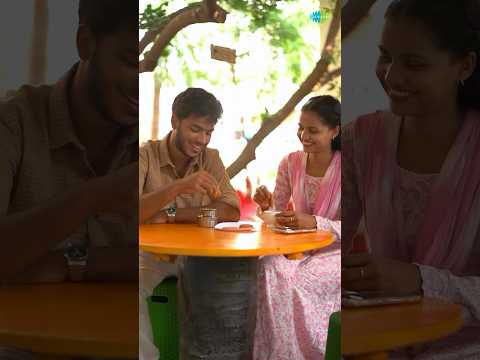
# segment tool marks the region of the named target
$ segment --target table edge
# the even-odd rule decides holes
[[[165,248],[160,245],[144,244],[139,244],[139,249],[146,252],[155,254],[164,255],[190,256],[209,257],[254,257],[274,255],[283,255],[299,253],[313,250],[326,248],[335,242],[333,234],[327,239],[304,244],[288,246],[284,248],[252,249],[238,249],[233,253],[231,249],[220,248],[204,249],[196,249],[172,248]]]
[[[447,323],[437,324],[416,329],[414,334],[410,331],[402,331],[394,334],[382,333],[374,339],[370,336],[359,334],[355,335],[355,340],[348,340],[342,335],[341,349],[342,355],[358,355],[392,350],[395,348],[400,348],[426,342],[438,340],[447,336],[457,331],[463,326],[464,322],[462,316],[461,307],[457,304],[450,304],[456,307],[456,317],[452,319]],[[431,337],[432,328],[439,335],[434,338]],[[402,341],[398,341],[399,336],[403,337]],[[347,339],[353,339],[350,335]],[[360,346],[353,344],[362,344]]]
[[[6,346],[30,351],[41,354],[48,354],[60,356],[110,357],[119,358],[134,359],[138,358],[138,342],[130,343],[126,343],[111,341],[96,341],[92,338],[78,339],[73,339],[61,337],[50,337],[34,336],[27,334],[7,332],[0,332],[0,342]]]

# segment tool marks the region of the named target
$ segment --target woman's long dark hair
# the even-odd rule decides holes
[[[394,0],[388,8],[384,18],[391,19],[407,18],[420,21],[432,33],[434,42],[439,48],[450,52],[453,56],[460,57],[475,51],[477,55],[477,63],[473,74],[459,87],[459,105],[464,109],[472,109],[480,110],[480,0]]]
[[[341,105],[339,101],[335,98],[331,96],[327,95],[317,96],[310,98],[307,103],[302,107],[301,111],[309,111],[313,112],[318,115],[328,127],[332,129],[337,127],[341,128]],[[341,131],[340,129],[338,135],[332,140],[331,145],[333,151],[341,151]]]

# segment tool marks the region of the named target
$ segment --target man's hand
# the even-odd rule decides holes
[[[289,211],[285,211],[276,215],[276,220],[279,225],[288,227],[293,228],[311,228],[316,227],[316,218],[312,215],[306,214],[299,212]]]
[[[180,180],[179,179],[180,193],[185,194],[191,194],[198,193],[207,194],[214,199],[220,195],[220,192],[218,184],[215,178],[211,174],[207,172],[202,170],[194,173]]]
[[[134,215],[138,206],[138,161],[121,168],[117,173],[89,180],[31,209],[5,216],[0,216],[0,232],[3,238],[16,240],[4,243],[0,258],[0,282],[13,279],[34,266],[40,267],[39,263],[49,254],[49,250],[55,247],[75,231],[93,215],[100,213],[110,213],[130,216]],[[39,282],[54,282],[62,280],[63,276],[61,272],[53,271],[49,264],[37,277]],[[64,261],[62,253],[57,264],[61,267],[60,260]],[[58,221],[59,217],[63,221]]]
[[[416,265],[376,256],[366,253],[357,253],[359,254],[342,255],[342,287],[348,290],[359,291],[379,291],[387,294],[396,296],[417,294],[421,294],[421,280],[420,273]]]
[[[261,208],[264,211],[268,209],[272,206],[272,195],[266,187],[262,185],[258,188],[257,189],[254,195],[254,199],[255,201]]]

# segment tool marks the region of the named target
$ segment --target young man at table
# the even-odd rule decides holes
[[[201,206],[216,208],[219,221],[237,221],[239,217],[239,201],[217,150],[207,148],[214,128],[223,111],[220,103],[211,93],[199,88],[189,88],[176,97],[172,106],[172,131],[160,141],[149,141],[140,148],[139,165],[140,223],[196,223]],[[153,343],[150,323],[146,306],[146,297],[151,295],[153,289],[167,276],[177,273],[176,265],[161,263],[145,253],[141,252],[140,257],[140,360],[159,359],[158,351]]]
[[[0,232],[2,241],[0,247],[0,283],[35,283],[92,280],[136,280],[138,265],[136,245],[137,216],[138,90],[138,2],[134,0],[80,0],[76,44],[80,59],[55,85],[24,86],[0,103]],[[81,257],[81,268],[73,268],[72,263]]]
[[[139,167],[140,222],[167,223],[196,223],[200,208],[207,205],[211,208],[216,208],[219,221],[236,221],[239,217],[239,201],[217,150],[207,148],[216,124],[223,111],[220,102],[211,94],[201,88],[189,88],[176,97],[172,106],[172,131],[163,139],[159,141],[149,141],[140,148]]]
[[[68,281],[138,281],[138,253],[137,249],[138,205],[138,0],[79,0],[79,22],[76,41],[79,60],[55,85],[24,86],[0,103],[0,286],[21,283],[52,283]],[[0,348],[0,359],[33,358],[31,354]]]

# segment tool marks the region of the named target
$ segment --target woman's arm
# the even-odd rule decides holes
[[[288,156],[285,156],[280,163],[278,169],[277,173],[275,189],[273,195],[273,205],[276,210],[285,211],[287,207],[292,195],[292,191],[288,171]]]
[[[357,231],[363,211],[362,206],[357,187],[357,175],[355,170],[354,147],[354,121],[343,127],[342,132],[342,196],[341,203],[343,228],[342,239],[342,253],[347,253],[351,251],[353,247],[353,239]]]

